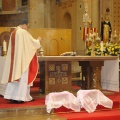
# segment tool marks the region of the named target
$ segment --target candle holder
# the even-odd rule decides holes
[[[101,56],[104,56],[104,54],[102,50],[101,52]]]
[[[39,51],[39,55],[42,56],[44,56],[44,50],[40,50],[42,51]]]
[[[6,56],[7,55],[7,51],[3,51],[3,56]]]
[[[95,51],[93,49],[91,52],[91,56],[95,56]]]

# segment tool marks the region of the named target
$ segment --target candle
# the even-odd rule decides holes
[[[97,32],[96,37],[98,37],[98,33]]]
[[[4,39],[3,44],[3,51],[7,51],[7,43]]]
[[[93,29],[93,35],[94,33],[94,27]]]
[[[88,41],[88,33],[86,36],[86,41]]]
[[[115,36],[116,34],[116,29],[115,31]]]
[[[92,34],[90,32],[89,35],[90,39],[92,36]]]
[[[103,41],[101,41],[101,50],[103,53]]]

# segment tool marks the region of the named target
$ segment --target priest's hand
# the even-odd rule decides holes
[[[40,42],[42,40],[40,36],[39,35],[38,39]]]

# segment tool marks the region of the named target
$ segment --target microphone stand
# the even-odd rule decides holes
[[[76,56],[77,55],[75,51],[74,53],[74,48],[72,46],[72,52],[70,56]],[[65,39],[61,38],[61,40],[64,40],[69,46],[70,47],[71,46]]]

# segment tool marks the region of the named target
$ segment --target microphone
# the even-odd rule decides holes
[[[74,48],[72,47],[72,52],[68,52],[61,54],[64,55],[76,56],[77,54],[78,53],[74,52]],[[70,48],[71,46],[69,43],[69,41],[68,43],[65,39],[61,38],[61,40],[64,40],[69,46]]]

